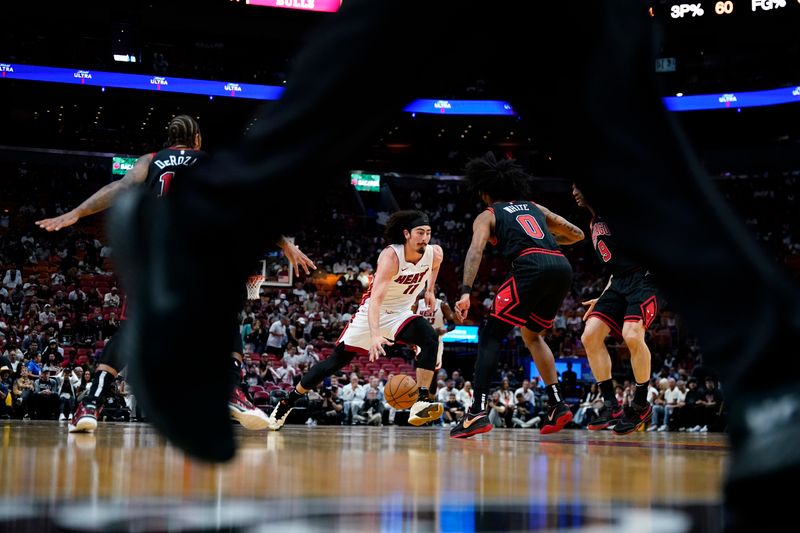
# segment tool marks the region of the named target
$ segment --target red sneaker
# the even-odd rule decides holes
[[[94,404],[80,402],[77,407],[72,419],[68,425],[68,430],[70,433],[79,432],[94,432],[97,427],[97,418],[99,411]]]
[[[571,421],[573,417],[572,413],[568,405],[563,401],[559,402],[549,409],[540,430],[540,434],[549,434],[557,432],[563,429],[565,425]]]
[[[592,431],[602,430],[603,429],[613,427],[622,419],[625,410],[618,404],[605,403],[603,408],[600,410],[599,417],[597,418],[587,425],[587,428]]]
[[[235,387],[229,399],[229,407],[231,418],[236,420],[244,427],[249,430],[262,430],[268,428],[268,419],[266,414],[250,402],[239,387]]]

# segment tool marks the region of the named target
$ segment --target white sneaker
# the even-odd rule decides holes
[[[702,433],[707,433],[708,431],[708,427],[706,426],[704,426],[698,431]]]
[[[440,418],[443,414],[444,410],[444,406],[439,403],[424,401],[418,401],[410,408],[410,415],[408,421],[410,425],[420,426],[428,422],[434,421]]]
[[[268,427],[270,430],[277,431],[283,426],[288,416],[293,409],[286,400],[281,400],[273,410],[268,418]]]
[[[67,419],[66,417],[62,412],[59,416],[59,422],[66,421]]]
[[[652,432],[657,430],[657,426],[653,425],[650,425],[646,430],[646,432]]]
[[[268,419],[265,413],[260,409],[254,406],[244,395],[240,388],[236,387],[229,398],[229,411],[231,418],[236,420],[245,428],[249,430],[262,430],[268,428]]]
[[[657,431],[661,432],[666,431],[668,429],[666,425],[662,425],[660,426],[659,426]]]
[[[310,427],[314,427],[318,424],[317,423],[314,419],[310,418],[306,420],[306,425]]]
[[[701,430],[701,426],[697,425],[687,431],[694,432],[698,432]]]

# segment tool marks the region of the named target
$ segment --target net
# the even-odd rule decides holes
[[[248,277],[246,285],[247,291],[247,298],[250,300],[258,300],[260,297],[260,291],[261,287],[265,280],[265,276],[261,275],[256,275]]]

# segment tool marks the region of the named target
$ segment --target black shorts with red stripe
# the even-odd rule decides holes
[[[654,276],[643,270],[638,270],[623,276],[615,275],[612,279],[611,285],[600,297],[590,317],[596,317],[608,325],[613,336],[621,339],[624,322],[643,322],[645,329],[649,328],[661,308],[665,305],[665,301],[656,286]]]
[[[512,270],[509,276],[500,287],[496,295],[491,312],[491,316],[514,326],[525,327],[535,332],[540,332],[552,327],[553,320],[570,289],[572,281],[572,269],[569,262],[560,251],[530,249],[523,252],[513,263]]]

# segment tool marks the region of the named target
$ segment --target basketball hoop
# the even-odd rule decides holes
[[[249,277],[248,278],[246,284],[247,292],[247,296],[248,300],[260,300],[260,290],[262,285],[265,281],[265,276],[261,275],[254,275]]]

